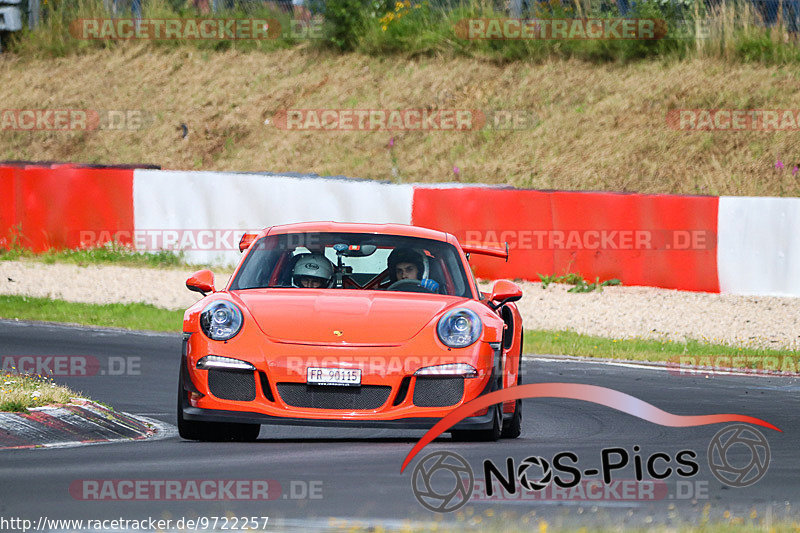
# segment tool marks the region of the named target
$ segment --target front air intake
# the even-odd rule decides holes
[[[210,391],[215,397],[226,400],[245,401],[253,401],[256,397],[256,391],[255,376],[253,371],[241,371],[213,369],[208,371],[208,383]]]
[[[413,404],[420,407],[445,407],[454,405],[460,401],[464,393],[464,378],[460,377],[439,377],[417,376],[413,393]]]

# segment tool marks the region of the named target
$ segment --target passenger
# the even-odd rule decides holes
[[[317,253],[300,254],[294,266],[292,277],[292,283],[294,287],[309,288],[326,288],[331,287],[333,282],[334,266],[324,255]]]

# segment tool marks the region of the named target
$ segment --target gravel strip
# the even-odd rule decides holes
[[[646,287],[629,287],[619,286],[605,287],[602,292],[582,293],[568,293],[569,285],[552,284],[543,290],[541,283],[519,282],[525,296],[518,303],[526,329],[571,330],[580,333],[617,339],[640,338],[680,341],[693,339],[716,343],[748,347],[800,349],[800,298],[747,296],[690,292]],[[482,284],[484,291],[490,292],[490,284]]]
[[[142,302],[169,309],[185,309],[201,298],[199,293],[189,291],[185,286],[186,279],[193,273],[195,269],[159,269],[104,265],[47,264],[33,261],[0,261],[0,294],[32,296],[95,304]],[[217,288],[224,286],[229,278],[228,274],[217,276],[216,283]]]
[[[688,339],[751,347],[784,348],[800,349],[800,298],[762,297],[695,293],[645,287],[607,287],[601,292],[576,294],[567,292],[569,285],[553,284],[543,291],[540,283],[519,282],[525,294],[519,305],[526,329],[565,330],[612,338],[648,338],[681,341]],[[184,282],[193,270],[140,268],[106,265],[47,264],[31,261],[0,261],[0,294],[25,295],[99,304],[143,302],[170,309],[185,309],[199,299],[199,294],[188,291]],[[230,274],[219,274],[216,283],[218,288],[227,283]],[[490,284],[482,283],[483,291],[490,291]]]

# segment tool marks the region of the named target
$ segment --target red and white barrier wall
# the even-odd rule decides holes
[[[538,280],[537,274],[578,272],[590,279],[620,278],[625,285],[645,285],[697,291],[718,292],[716,253],[713,241],[717,228],[717,198],[521,190],[509,189],[440,188],[415,190],[413,216],[414,224],[445,229],[465,241],[508,242],[513,254],[507,264],[481,256],[473,260],[479,275],[487,277],[517,277]],[[699,234],[712,242],[692,245],[691,238]],[[688,238],[688,243],[674,242]],[[453,209],[442,209],[449,204]]]
[[[196,172],[114,168],[87,168],[70,165],[0,165],[0,238],[16,230],[25,237],[22,244],[41,251],[50,247],[78,247],[91,235],[95,245],[99,235],[150,250],[154,241],[142,234],[168,233],[193,237],[170,247],[183,247],[187,261],[228,264],[238,260],[237,239],[242,232],[285,223],[314,220],[413,224],[449,231],[463,242],[498,246],[507,241],[512,251],[509,263],[489,257],[472,257],[478,277],[538,279],[537,274],[578,272],[588,279],[620,278],[625,285],[642,285],[696,291],[800,296],[800,198],[709,197],[525,190],[452,184],[432,186],[391,184],[349,179],[238,173]]]
[[[721,197],[719,201],[718,216],[719,231],[717,253],[719,283],[721,292],[760,295],[785,295],[800,296],[800,198]]]
[[[14,239],[22,246],[39,252],[52,248],[76,248],[80,246],[80,231],[107,232],[131,232],[134,228],[132,187],[133,181],[133,169],[119,168],[92,168],[69,164],[12,164],[0,163],[0,246],[11,246]]]
[[[134,225],[137,230],[177,230],[182,235],[192,235],[201,230],[212,230],[215,237],[228,238],[223,234],[228,230],[253,230],[275,225],[302,221],[329,220],[345,222],[369,221],[376,223],[411,223],[412,186],[384,184],[373,181],[224,173],[136,170],[134,174],[133,191]],[[221,246],[199,246],[184,253],[187,261],[203,263],[236,263],[239,258],[237,238],[232,249],[220,250]]]

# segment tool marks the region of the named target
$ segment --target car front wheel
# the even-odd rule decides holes
[[[255,441],[258,437],[261,425],[255,424],[210,422],[186,420],[183,415],[184,400],[186,393],[183,386],[182,378],[179,378],[177,409],[177,418],[179,435],[184,439],[191,440],[215,442],[229,441],[246,442]]]
[[[501,403],[492,407],[493,411],[493,424],[491,428],[482,430],[454,430],[450,432],[453,440],[468,442],[491,442],[499,440],[503,430],[502,410]]]
[[[503,424],[501,436],[503,438],[507,438],[511,439],[519,437],[521,433],[522,419],[522,401],[517,399],[515,406],[515,410],[512,418],[507,422]]]

